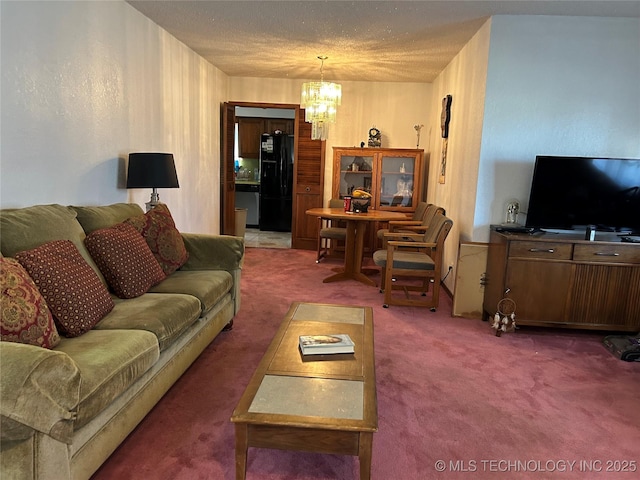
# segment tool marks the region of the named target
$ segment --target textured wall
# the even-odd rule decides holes
[[[368,130],[375,125],[382,132],[382,146],[392,148],[416,148],[416,133],[412,125],[427,123],[431,110],[431,84],[425,83],[349,82],[340,82],[342,86],[342,104],[338,109],[336,123],[330,126],[326,147],[325,182],[325,201],[331,197],[332,168],[332,147],[359,146],[361,141],[368,142]],[[229,98],[235,101],[284,103],[299,104],[302,80],[247,78],[231,77]],[[427,128],[422,131],[420,146],[427,154],[429,146]]]
[[[476,197],[476,185],[478,181],[478,169],[482,136],[484,103],[491,24],[489,19],[470,41],[438,77],[433,85],[433,109],[430,119],[430,128],[434,132],[431,138],[432,161],[430,165],[428,201],[444,207],[454,223],[452,230],[449,235],[445,252],[445,264],[455,266],[457,262],[459,241],[470,241],[472,237],[476,202],[482,203],[482,199]],[[443,141],[441,136],[440,121],[442,98],[448,94],[452,95],[451,116],[449,131],[445,183],[439,183]],[[448,288],[453,291],[457,271],[453,271],[445,281]]]
[[[86,204],[96,205],[127,201],[143,204],[149,199],[150,190],[129,191],[123,188],[125,160],[131,151],[165,151],[174,153],[181,189],[160,190],[161,199],[169,204],[180,230],[215,233],[219,230],[219,105],[226,90],[226,76],[124,2],[1,2],[1,93],[2,109],[0,206],[17,207],[41,203]]]
[[[535,155],[572,155],[640,158],[640,23],[639,19],[535,16],[498,16],[492,18],[491,38],[478,188],[473,241],[488,241],[490,223],[504,223],[507,200],[513,198],[520,200],[522,211],[526,212]],[[520,214],[519,221],[524,224],[525,216]]]

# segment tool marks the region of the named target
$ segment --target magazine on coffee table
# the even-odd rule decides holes
[[[301,335],[299,338],[299,346],[303,355],[317,355],[354,353],[354,343],[351,339],[348,334],[334,334],[330,335]]]

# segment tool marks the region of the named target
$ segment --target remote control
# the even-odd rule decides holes
[[[640,243],[640,236],[629,235],[625,235],[620,237],[622,242],[636,243]]]

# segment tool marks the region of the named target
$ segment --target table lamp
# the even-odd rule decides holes
[[[152,192],[150,202],[146,203],[147,211],[149,211],[159,203],[159,195],[156,188],[179,188],[173,154],[169,153],[129,153],[127,181],[126,188],[152,188]]]

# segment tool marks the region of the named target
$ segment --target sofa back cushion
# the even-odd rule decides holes
[[[0,249],[5,257],[14,257],[17,252],[32,249],[49,242],[57,240],[68,240],[73,243],[85,261],[95,270],[102,282],[106,284],[84,244],[85,232],[76,217],[76,213],[72,208],[56,204],[40,205],[17,209],[6,209],[0,210]]]
[[[139,205],[131,203],[117,203],[112,205],[100,206],[72,206],[71,209],[77,213],[77,218],[85,233],[88,234],[96,230],[110,227],[123,221],[131,217],[145,214]]]
[[[45,299],[53,315],[60,332],[70,337],[79,336],[89,330],[109,312],[113,309],[114,303],[105,286],[94,271],[84,260],[73,243],[68,240],[59,240],[47,243],[34,249],[17,253],[16,258],[26,269]]]
[[[142,236],[132,225],[120,223],[108,228],[104,228],[91,232],[84,241],[88,249],[112,290],[120,298],[134,298],[147,292],[150,287],[164,280],[165,274]]]
[[[45,300],[32,279],[22,265],[16,259],[1,257],[0,262],[0,288],[1,292],[0,303],[0,324],[1,340],[28,344],[48,348],[53,348],[59,343],[60,338],[51,313]]]

